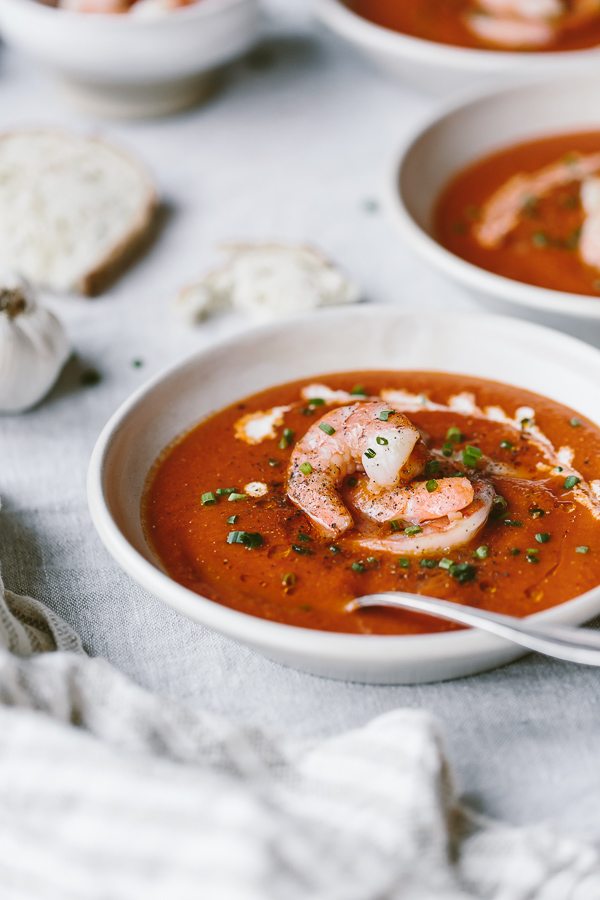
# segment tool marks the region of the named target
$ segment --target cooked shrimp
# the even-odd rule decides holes
[[[474,498],[474,490],[470,481],[463,476],[437,479],[434,486],[429,482],[417,481],[375,494],[371,493],[365,485],[361,483],[354,493],[352,499],[358,510],[368,518],[381,523],[397,519],[416,524],[427,520],[440,518],[459,511],[470,505]]]
[[[478,0],[477,6],[490,16],[509,16],[522,19],[548,19],[558,17],[566,11],[562,0]]]
[[[530,174],[517,174],[506,181],[489,199],[483,207],[481,218],[474,228],[473,233],[479,243],[488,248],[499,246],[504,239],[517,225],[526,203],[531,199],[538,200],[546,196],[553,190],[574,181],[581,181],[600,170],[600,153],[584,155],[577,154],[546,166]]]
[[[579,238],[578,250],[583,262],[592,267],[600,270],[600,177],[585,179],[581,186],[581,201],[585,214],[585,218]]]
[[[473,500],[468,506],[462,509],[462,513],[454,514],[422,524],[419,533],[410,535],[400,532],[384,537],[372,535],[359,537],[353,542],[358,549],[375,552],[405,555],[420,555],[432,553],[446,553],[452,549],[466,544],[475,537],[488,520],[495,494],[493,487],[485,481],[478,481],[473,484]]]
[[[486,42],[503,48],[540,47],[548,46],[554,41],[556,34],[556,29],[551,23],[544,20],[530,19],[521,19],[480,14],[471,14],[466,17],[466,22],[469,28],[477,37]]]
[[[600,0],[572,0],[568,3],[563,0],[478,0],[477,6],[481,13],[475,12],[466,16],[467,25],[478,37],[487,42],[504,48],[535,47],[547,46],[560,37],[562,33],[582,28],[594,19],[600,14]]]
[[[59,0],[58,6],[60,8],[76,12],[89,13],[118,14],[127,12],[131,5],[130,0]]]
[[[319,421],[315,422],[295,447],[290,460],[287,491],[290,499],[311,518],[314,523],[327,534],[341,534],[352,526],[353,520],[341,497],[338,489],[344,477],[358,470],[364,471],[374,489],[393,488],[400,483],[409,481],[422,472],[427,453],[418,429],[407,417],[387,403],[379,400],[336,408],[326,413]]]

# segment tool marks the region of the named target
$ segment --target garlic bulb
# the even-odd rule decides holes
[[[69,343],[61,323],[51,312],[37,304],[27,283],[11,275],[0,280],[0,413],[13,413],[23,411],[33,406],[46,395],[56,380],[70,353]]]
[[[274,244],[238,244],[225,247],[228,257],[221,268],[209,273],[200,281],[183,288],[175,302],[176,311],[191,324],[201,320],[216,310],[229,307],[263,320],[275,319],[313,310],[319,307],[358,302],[360,291],[332,262],[312,247]]]

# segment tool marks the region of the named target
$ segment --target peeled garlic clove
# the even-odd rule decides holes
[[[37,303],[27,282],[13,276],[5,276],[0,281],[0,413],[12,413],[21,412],[35,405],[46,395],[56,380],[70,353],[69,343],[62,324],[51,312]]]

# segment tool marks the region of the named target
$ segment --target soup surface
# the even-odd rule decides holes
[[[357,372],[331,375],[273,387],[214,414],[166,449],[150,473],[142,513],[147,538],[170,575],[181,584],[219,603],[264,618],[306,627],[347,632],[402,633],[445,630],[453,626],[431,618],[392,610],[346,611],[346,604],[355,596],[388,589],[409,590],[520,616],[566,601],[600,583],[600,430],[565,407],[529,392],[471,377],[425,372]],[[381,471],[408,448],[410,456],[395,487],[381,487]]]
[[[561,51],[588,48],[600,44],[600,2],[596,0],[540,0],[536,3],[526,0],[346,0],[346,5],[360,16],[380,26],[415,37],[435,42],[463,47],[492,50]]]
[[[515,280],[555,290],[595,296],[600,295],[600,132],[556,135],[508,147],[481,159],[456,175],[442,192],[435,211],[434,222],[437,237],[443,245],[460,257],[484,269]]]

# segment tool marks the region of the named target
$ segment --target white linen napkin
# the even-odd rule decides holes
[[[285,741],[145,692],[102,660],[87,657],[76,634],[40,602],[5,591],[0,578],[0,896],[5,900],[310,900],[595,900],[600,897],[600,861],[596,850],[540,827],[511,828],[477,818],[458,806],[435,721],[425,712],[402,709],[376,719],[365,727],[330,739],[302,743]]]

